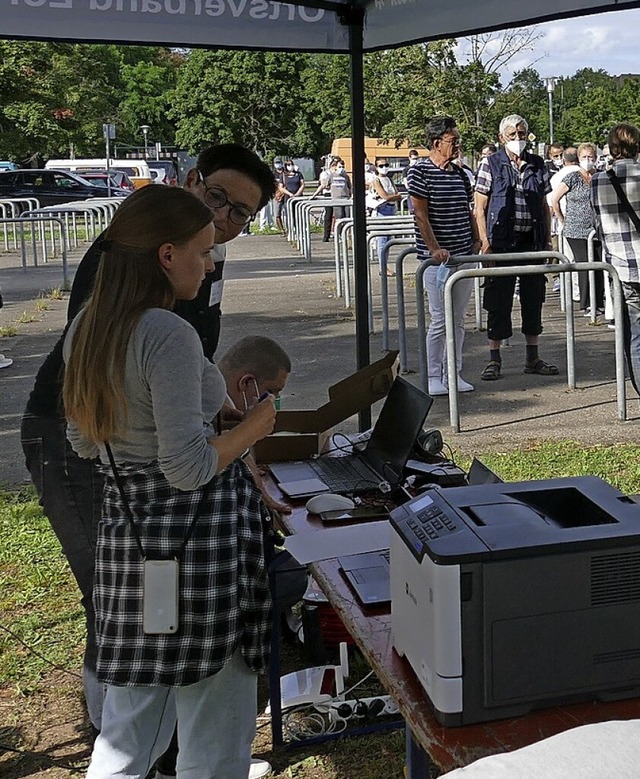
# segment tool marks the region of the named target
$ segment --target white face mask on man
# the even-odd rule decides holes
[[[527,144],[527,140],[508,140],[505,145],[506,149],[518,157],[520,157],[526,148]]]

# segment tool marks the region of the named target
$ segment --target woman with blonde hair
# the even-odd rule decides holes
[[[596,171],[596,162],[598,158],[596,145],[590,143],[582,143],[576,148],[580,170],[567,174],[553,192],[550,201],[555,214],[563,226],[562,231],[564,237],[570,245],[576,263],[588,261],[588,250],[587,239],[594,226],[594,216],[590,203],[591,178]],[[580,308],[586,315],[591,313],[588,273],[577,273],[580,292]],[[604,313],[604,271],[595,271],[595,298],[594,303],[597,315]],[[601,261],[601,242],[594,241],[594,261]],[[566,195],[566,214],[562,213],[560,202]]]
[[[101,732],[95,742],[88,778],[145,777],[168,745],[177,722],[179,743],[178,776],[217,779],[235,779],[248,776],[256,713],[256,676],[268,663],[270,605],[264,549],[266,515],[259,493],[242,458],[246,449],[272,431],[276,413],[271,395],[259,401],[233,430],[220,434],[219,415],[227,393],[222,375],[204,356],[196,330],[171,311],[175,299],[193,299],[211,262],[215,231],[209,209],[192,194],[177,188],[147,187],[135,192],[120,206],[104,237],[101,261],[92,295],[69,329],[64,343],[65,373],[63,395],[69,440],[81,457],[100,457],[105,476],[102,519],[98,531],[94,597],[98,649],[97,676],[106,686]]]

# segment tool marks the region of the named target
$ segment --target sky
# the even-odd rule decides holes
[[[501,73],[502,84],[506,85],[515,71],[531,66],[535,68],[542,78],[549,76],[571,76],[578,70],[589,66],[595,70],[602,68],[611,75],[619,75],[623,73],[640,73],[640,59],[638,55],[640,40],[640,9],[598,14],[569,20],[558,21],[537,25],[537,31],[544,36],[535,43],[534,51],[524,51],[516,56]]]

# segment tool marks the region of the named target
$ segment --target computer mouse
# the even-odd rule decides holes
[[[311,497],[306,504],[306,508],[309,513],[318,514],[322,512],[336,510],[354,508],[355,504],[350,498],[338,494],[328,493],[324,493]]]

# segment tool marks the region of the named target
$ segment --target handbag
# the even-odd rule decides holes
[[[367,209],[373,210],[377,210],[385,201],[378,195],[372,190],[369,190],[366,195],[365,200],[365,204]]]
[[[631,205],[624,191],[623,190],[619,180],[613,170],[608,170],[607,174],[620,202],[639,233],[640,233],[640,218]]]

